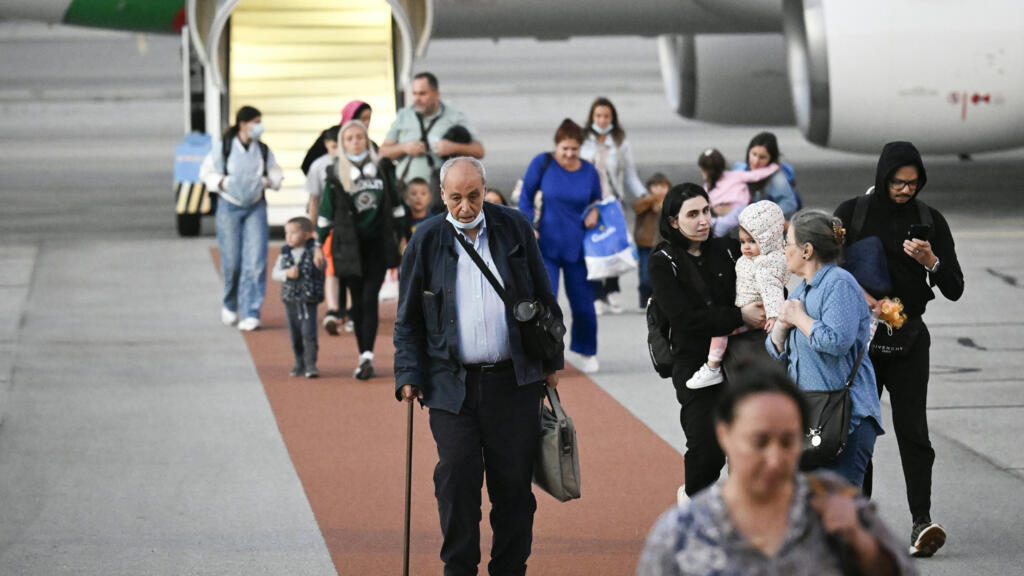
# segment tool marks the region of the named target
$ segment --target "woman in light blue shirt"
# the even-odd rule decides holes
[[[804,279],[785,303],[766,345],[770,355],[787,364],[789,376],[804,390],[839,390],[844,386],[861,352],[870,342],[870,313],[860,287],[852,275],[837,265],[845,233],[840,220],[818,210],[803,210],[794,215],[789,228],[785,250],[789,271]],[[874,370],[868,357],[865,353],[851,389],[853,406],[847,446],[833,466],[834,470],[856,486],[862,486],[865,470],[872,455],[876,436],[883,434]]]
[[[251,331],[260,328],[260,311],[266,292],[267,246],[269,231],[264,193],[267,188],[279,190],[283,177],[282,171],[269,147],[260,140],[264,129],[260,111],[250,106],[242,106],[236,114],[236,122],[225,134],[222,141],[215,143],[200,169],[200,175],[208,190],[217,192],[219,196],[216,213],[216,227],[224,286],[223,290],[221,318],[226,325],[237,325],[240,330]]]

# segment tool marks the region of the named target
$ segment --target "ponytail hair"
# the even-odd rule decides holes
[[[229,141],[239,134],[239,125],[243,122],[248,122],[258,117],[262,116],[261,112],[256,108],[251,106],[245,105],[238,109],[235,118],[235,123],[226,130],[223,136],[223,139]]]
[[[707,186],[708,190],[714,189],[725,170],[725,158],[717,149],[709,148],[702,153],[698,159],[698,167],[705,171],[707,175]]]

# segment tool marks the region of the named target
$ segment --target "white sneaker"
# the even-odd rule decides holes
[[[597,358],[594,354],[593,356],[580,355],[580,359],[576,363],[579,370],[584,373],[590,374],[598,372],[599,368],[599,363]]]
[[[238,316],[237,312],[232,312],[226,308],[222,307],[221,314],[221,321],[227,326],[234,326],[238,320]]]
[[[254,331],[261,327],[261,323],[259,319],[251,317],[248,317],[238,322],[238,329],[242,331]]]
[[[595,312],[597,316],[603,316],[608,309],[608,304],[601,300],[595,300],[594,304]]]
[[[713,369],[708,364],[704,364],[686,383],[686,387],[690,389],[699,389],[719,384],[724,380],[721,368]]]
[[[345,331],[350,333],[354,331],[354,321],[350,320],[345,321],[344,329]]]
[[[613,314],[620,314],[624,311],[619,301],[619,293],[608,293],[607,298],[608,303],[607,306],[609,312]]]
[[[681,506],[684,505],[690,501],[690,498],[687,494],[685,490],[685,484],[679,486],[677,490],[677,504]]]

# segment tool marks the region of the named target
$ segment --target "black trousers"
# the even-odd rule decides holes
[[[444,576],[476,575],[480,558],[481,489],[485,475],[491,507],[490,522],[494,534],[488,571],[492,575],[524,575],[531,550],[533,518],[537,503],[530,488],[539,437],[542,385],[538,383],[521,387],[517,385],[513,370],[500,373],[466,373],[466,398],[459,414],[430,409],[430,425],[438,450],[439,461],[434,472],[435,494],[437,498],[443,541],[440,557],[445,565]]]
[[[715,433],[714,410],[723,387],[725,383],[701,389],[693,390],[686,388],[685,383],[693,374],[696,369],[684,362],[676,362],[673,367],[672,379],[680,406],[680,420],[686,441],[686,450],[684,454],[685,472],[685,492],[691,496],[712,484],[718,479],[725,462],[725,456],[720,447]]]
[[[921,333],[908,355],[900,357],[871,354],[871,360],[875,370],[880,398],[885,388],[889,391],[893,423],[903,469],[909,507],[913,520],[920,521],[930,518],[932,472],[935,456],[929,437],[926,409],[930,364],[930,334],[926,326],[922,326]],[[873,469],[869,463],[865,476],[863,490],[866,496],[871,496]]]
[[[295,365],[308,370],[315,367],[318,354],[317,323],[318,303],[296,302],[284,302],[292,347],[295,359]]]
[[[352,298],[352,306],[348,313],[353,323],[358,347],[360,353],[373,350],[379,322],[379,293],[387,272],[382,255],[376,242],[362,241],[360,248],[362,271],[362,277],[342,278],[342,285],[347,286]]]
[[[610,277],[605,279],[588,281],[592,289],[595,301],[600,300],[607,301],[609,293],[620,293],[619,277]]]

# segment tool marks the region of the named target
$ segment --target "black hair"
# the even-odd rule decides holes
[[[258,117],[262,116],[261,112],[256,108],[251,106],[245,105],[238,109],[235,118],[235,124],[228,128],[223,137],[224,140],[230,140],[239,134],[239,125],[243,122],[248,122]]]
[[[439,91],[439,84],[438,80],[435,75],[429,72],[421,72],[413,76],[413,80],[420,79],[425,79],[433,91]]]
[[[725,157],[716,149],[710,148],[701,153],[698,159],[698,167],[705,171],[707,175],[707,186],[709,190],[714,188],[725,171]]]
[[[765,148],[769,155],[770,163],[778,163],[781,154],[779,150],[777,138],[772,132],[763,132],[754,136],[748,145],[746,158],[744,159],[749,165],[749,156],[750,150],[756,146],[761,146]]]
[[[735,366],[729,373],[729,378],[722,390],[715,411],[715,419],[729,426],[733,423],[738,405],[746,398],[758,394],[781,394],[788,397],[796,404],[801,420],[801,430],[806,430],[808,418],[808,409],[803,394],[778,362],[762,359],[751,355],[738,359]]]
[[[661,237],[677,248],[684,251],[690,247],[691,241],[687,238],[676,228],[672,227],[670,219],[677,217],[682,206],[689,199],[700,197],[709,202],[709,196],[702,186],[692,183],[682,183],[671,188],[664,199],[659,224],[659,233]]]
[[[599,135],[593,128],[593,116],[597,107],[602,106],[610,109],[612,117],[611,123],[612,129],[609,133],[617,146],[621,146],[625,138],[625,131],[620,124],[616,108],[612,102],[606,97],[598,97],[592,102],[585,125],[585,130],[597,136]]]
[[[487,188],[487,193],[493,193],[497,195],[500,199],[500,204],[504,206],[509,206],[508,202],[504,195],[499,189],[493,188]]]
[[[338,134],[338,127],[337,126],[324,130],[321,134],[321,141],[329,141],[338,142],[337,132]]]
[[[303,232],[310,233],[316,231],[312,222],[308,217],[304,216],[297,216],[288,220],[286,224],[299,224]]]
[[[429,187],[429,183],[424,178],[420,177],[415,177],[408,182],[406,186],[407,189],[413,185],[424,185]]]

